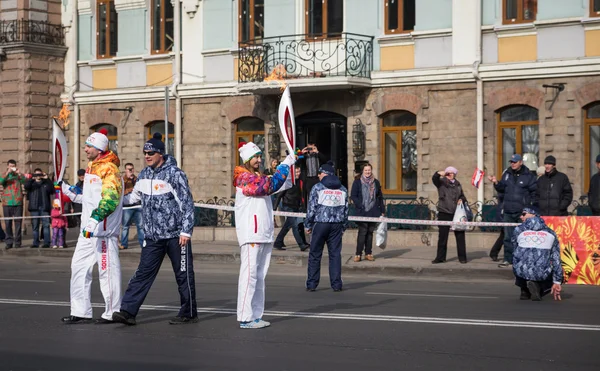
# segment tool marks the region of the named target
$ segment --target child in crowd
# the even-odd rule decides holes
[[[61,208],[61,203],[59,199],[55,199],[53,203],[53,208],[51,212],[52,226],[52,243],[53,249],[62,248],[64,247],[65,234],[65,230],[67,226],[67,218],[63,214]]]

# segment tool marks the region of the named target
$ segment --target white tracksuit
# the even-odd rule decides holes
[[[120,310],[121,296],[121,273],[119,256],[118,241],[122,219],[122,200],[123,194],[121,190],[119,204],[107,218],[100,222],[92,238],[85,238],[80,234],[71,263],[71,278],[70,285],[71,315],[86,318],[92,318],[91,294],[92,272],[94,265],[98,263],[99,278],[101,291],[105,301],[105,310],[101,317],[112,321],[112,313]],[[102,198],[102,189],[103,179],[97,175],[89,173],[89,166],[84,181],[83,194],[75,194],[63,186],[63,192],[74,202],[82,204],[81,231],[84,229],[92,213],[98,206]],[[119,180],[123,190],[122,180]]]

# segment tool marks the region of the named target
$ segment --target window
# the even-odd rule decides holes
[[[416,194],[417,188],[417,158],[416,135],[416,115],[406,111],[394,111],[384,115],[381,121],[381,143],[382,147],[381,152],[382,164],[383,194]]]
[[[584,136],[584,162],[585,160],[584,169],[584,183],[585,191],[587,192],[589,185],[590,178],[598,172],[595,161],[597,156],[600,154],[600,102],[593,103],[585,109],[584,124],[585,129]]]
[[[163,143],[165,136],[165,125],[164,121],[154,121],[147,125],[147,139],[150,140],[155,133],[161,133],[163,136]],[[168,135],[166,149],[170,155],[174,155],[175,151],[174,144],[174,126],[172,123],[168,123]]]
[[[235,155],[234,154],[235,164],[237,166],[242,165],[238,150],[238,145],[243,142],[254,142],[264,153],[265,149],[265,135],[264,122],[260,119],[251,117],[241,119],[236,122],[235,143],[234,147]],[[263,163],[261,167],[262,172],[262,168],[265,164]]]
[[[503,24],[507,24],[530,23],[536,20],[537,8],[537,0],[503,0]]]
[[[114,0],[102,0],[97,2],[97,59],[116,57],[118,46],[118,15],[115,9]]]
[[[174,9],[171,0],[151,0],[152,4],[151,38],[152,48],[152,54],[162,54],[170,52],[173,48],[174,42]]]
[[[415,0],[384,0],[385,14],[385,34],[394,34],[413,31],[415,24]]]
[[[264,0],[240,0],[239,5],[239,41],[243,43],[250,41],[260,41],[264,36]]]
[[[107,124],[103,123],[104,124],[98,124],[92,127],[90,131],[90,134],[98,131],[102,129],[106,129],[108,133],[107,138],[108,136],[109,142],[109,149],[116,154],[118,154],[118,135],[117,128],[111,124]]]
[[[539,133],[538,110],[532,107],[524,105],[515,105],[503,109],[497,114],[498,118],[498,140],[497,153],[498,165],[497,169],[499,175],[508,166],[510,158],[513,154],[518,154],[522,155],[524,165],[528,167],[534,173],[539,165]]]
[[[590,17],[600,17],[600,0],[590,0]]]
[[[343,0],[305,0],[305,21],[307,33],[311,38],[319,38],[336,37],[340,36],[343,31]]]

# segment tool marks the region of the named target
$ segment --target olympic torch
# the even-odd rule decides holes
[[[57,117],[53,117],[52,121],[53,132],[52,147],[53,164],[55,187],[55,197],[60,200],[62,206],[61,188],[57,185],[63,178],[65,172],[68,153],[67,141],[62,128],[57,119]],[[68,117],[70,112],[66,103],[61,110],[58,118],[63,122],[63,127],[66,128],[69,122]]]
[[[287,148],[288,154],[295,154],[296,138],[295,119],[290,92],[289,86],[286,86],[281,98],[279,106],[278,115],[279,126],[284,138]],[[295,167],[291,166],[290,177],[295,185]]]

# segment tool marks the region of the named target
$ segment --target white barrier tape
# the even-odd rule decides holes
[[[51,216],[50,215],[46,215],[44,216],[32,216],[12,217],[0,217],[0,220],[19,220],[36,219],[47,218],[51,218]],[[77,216],[82,214],[79,212],[77,213],[70,213],[62,214],[62,216]],[[138,206],[123,207],[123,210],[141,208],[141,205],[136,205]]]

